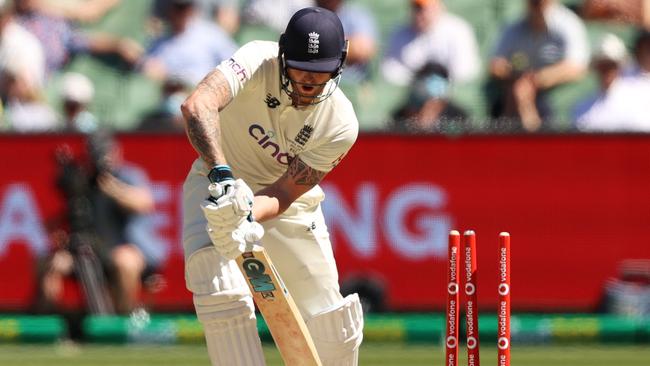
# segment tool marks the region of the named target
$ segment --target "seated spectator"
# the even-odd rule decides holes
[[[148,132],[180,132],[184,131],[185,122],[180,108],[182,104],[189,95],[189,89],[185,83],[178,79],[170,78],[163,83],[161,93],[162,95],[160,103],[157,108],[146,115],[138,128],[139,131]]]
[[[356,83],[369,79],[369,65],[376,53],[377,47],[377,28],[372,14],[365,9],[356,5],[351,5],[347,0],[317,0],[316,5],[336,13],[341,20],[346,38],[349,42],[349,47],[346,60],[346,65],[344,72],[343,82],[348,83]]]
[[[637,38],[634,52],[636,63],[631,69],[623,70],[624,53],[625,49],[620,40],[616,41],[610,36],[603,41],[601,48],[606,50],[597,54],[594,65],[598,70],[601,87],[598,95],[577,106],[576,126],[580,131],[616,132],[650,132],[650,122],[647,111],[650,100],[650,32],[642,31]]]
[[[468,126],[467,120],[468,116],[466,112],[449,100],[449,78],[447,70],[441,64],[429,63],[416,73],[410,88],[410,92],[404,105],[399,108],[394,114],[391,129],[397,132],[408,133],[456,133],[464,131]]]
[[[171,77],[179,78],[188,84],[195,85],[209,72],[223,60],[231,56],[236,51],[237,46],[230,36],[215,24],[202,19],[197,13],[195,0],[170,0],[166,18],[169,24],[169,33],[155,40],[147,52],[142,65],[143,73],[154,80],[162,81]]]
[[[293,14],[300,9],[307,7],[314,6],[314,0],[250,0],[245,6],[243,12],[244,21],[249,24],[263,25],[277,32],[278,35],[284,32],[286,25]]]
[[[69,0],[65,1],[57,0],[38,0],[38,7],[44,12],[52,16],[64,18],[70,21],[82,23],[94,23],[100,20],[111,10],[120,4],[121,0]]]
[[[12,4],[9,0],[0,0],[0,97],[5,105],[3,128],[21,132],[30,132],[50,130],[55,128],[57,123],[56,115],[42,99],[45,74],[45,60],[40,42],[34,36],[15,21]]]
[[[575,119],[576,127],[581,130],[588,130],[594,128],[598,120],[605,124],[609,124],[618,118],[617,103],[613,103],[611,91],[618,88],[613,86],[620,80],[621,73],[627,57],[627,50],[622,40],[609,32],[600,41],[597,48],[594,50],[591,63],[592,68],[597,74],[599,85],[598,91],[594,94],[581,101],[576,105],[575,112]]]
[[[554,0],[528,0],[527,14],[523,18],[510,25],[503,31],[490,64],[490,75],[498,84],[497,97],[491,107],[491,114],[493,118],[505,117],[505,121],[514,121],[525,131],[533,132],[543,127],[545,121],[551,121],[553,114],[548,99],[548,94],[554,87],[581,79],[587,70],[589,51],[585,27],[580,19],[574,13]]]
[[[110,279],[107,283],[112,287],[114,302],[119,313],[127,314],[137,309],[141,305],[139,297],[141,290],[143,276],[154,271],[164,259],[167,250],[158,246],[152,241],[150,213],[154,210],[154,200],[146,174],[139,168],[123,161],[121,147],[108,135],[103,132],[99,132],[88,137],[88,153],[91,158],[91,170],[84,169],[78,174],[62,174],[60,185],[68,199],[81,199],[89,205],[84,212],[69,212],[71,232],[67,243],[63,243],[52,256],[41,280],[43,301],[56,307],[62,295],[62,282],[65,276],[72,275],[76,259],[75,245],[88,244],[74,242],[74,238],[81,238],[90,241]],[[79,205],[70,205],[69,210],[79,210]],[[75,166],[83,166],[81,162],[71,162]]]
[[[580,9],[580,12],[583,18],[590,20],[610,21],[633,25],[644,28],[650,29],[650,0],[585,0]]]
[[[481,64],[476,40],[471,26],[464,20],[446,11],[443,3],[439,0],[411,0],[411,19],[410,23],[399,28],[391,36],[381,67],[384,78],[395,85],[408,85],[412,80],[415,73],[427,63],[434,62],[443,65],[449,72],[449,78],[452,83],[462,83],[472,80],[478,75]]]
[[[75,30],[66,19],[53,16],[43,11],[37,0],[13,0],[15,4],[17,19],[19,23],[38,38],[44,50],[47,74],[61,70],[74,55],[80,53],[107,54],[116,54],[129,64],[135,64],[142,54],[142,48],[132,39],[118,37],[104,33],[85,34]]]
[[[92,81],[82,74],[73,72],[69,72],[63,75],[61,95],[63,102],[64,129],[68,131],[80,132],[88,134],[95,132],[99,128],[99,123],[97,119],[87,108],[92,101],[94,96],[94,87]]]

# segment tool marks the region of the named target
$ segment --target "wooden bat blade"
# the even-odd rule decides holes
[[[295,303],[275,269],[264,248],[256,245],[252,251],[243,253],[236,260],[252,293],[255,302],[263,316],[274,340],[286,365],[291,366],[317,366],[321,365],[315,346],[304,321]]]

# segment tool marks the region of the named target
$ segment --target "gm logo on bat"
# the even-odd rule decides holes
[[[253,257],[252,258],[248,258],[243,261],[243,268],[246,276],[251,285],[253,291],[261,294],[264,299],[275,299],[273,292],[276,288],[270,276],[265,273],[266,268],[262,262]]]

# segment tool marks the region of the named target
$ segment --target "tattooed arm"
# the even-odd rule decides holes
[[[185,126],[187,135],[192,145],[206,163],[208,170],[216,165],[227,163],[221,147],[221,135],[219,113],[232,99],[232,94],[228,83],[221,71],[215,70],[210,73],[200,82],[195,90],[182,105],[181,109],[186,122]]]
[[[312,188],[322,180],[326,173],[312,168],[305,163],[298,157],[293,159],[284,175],[275,182],[269,186],[256,193],[253,208],[253,214],[257,221],[264,221],[275,217],[283,212],[298,198]]]

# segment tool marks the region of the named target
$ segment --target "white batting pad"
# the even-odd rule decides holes
[[[227,310],[223,310],[212,314],[203,314],[199,316],[204,328],[206,343],[212,366],[264,366],[265,362],[260,339],[257,330],[255,314],[251,302],[250,306]]]
[[[343,299],[342,302],[317,314],[306,322],[315,344],[320,358],[324,366],[358,366],[358,351],[362,341],[364,324],[362,308],[357,294],[352,294]]]
[[[213,247],[208,247],[199,250],[190,255],[186,262],[186,284],[188,289],[193,292],[193,300],[197,315],[204,328],[205,336],[209,355],[213,366],[250,366],[265,365],[260,339],[258,334],[252,298],[241,272],[234,261],[228,261],[221,257]]]
[[[200,308],[204,303],[208,306],[213,306],[218,303],[227,303],[238,302],[245,298],[250,298],[250,293],[242,274],[237,266],[236,262],[225,259],[220,255],[214,247],[210,246],[196,251],[187,258],[185,266],[186,287],[194,294],[195,302],[197,306],[197,312],[201,312]]]

